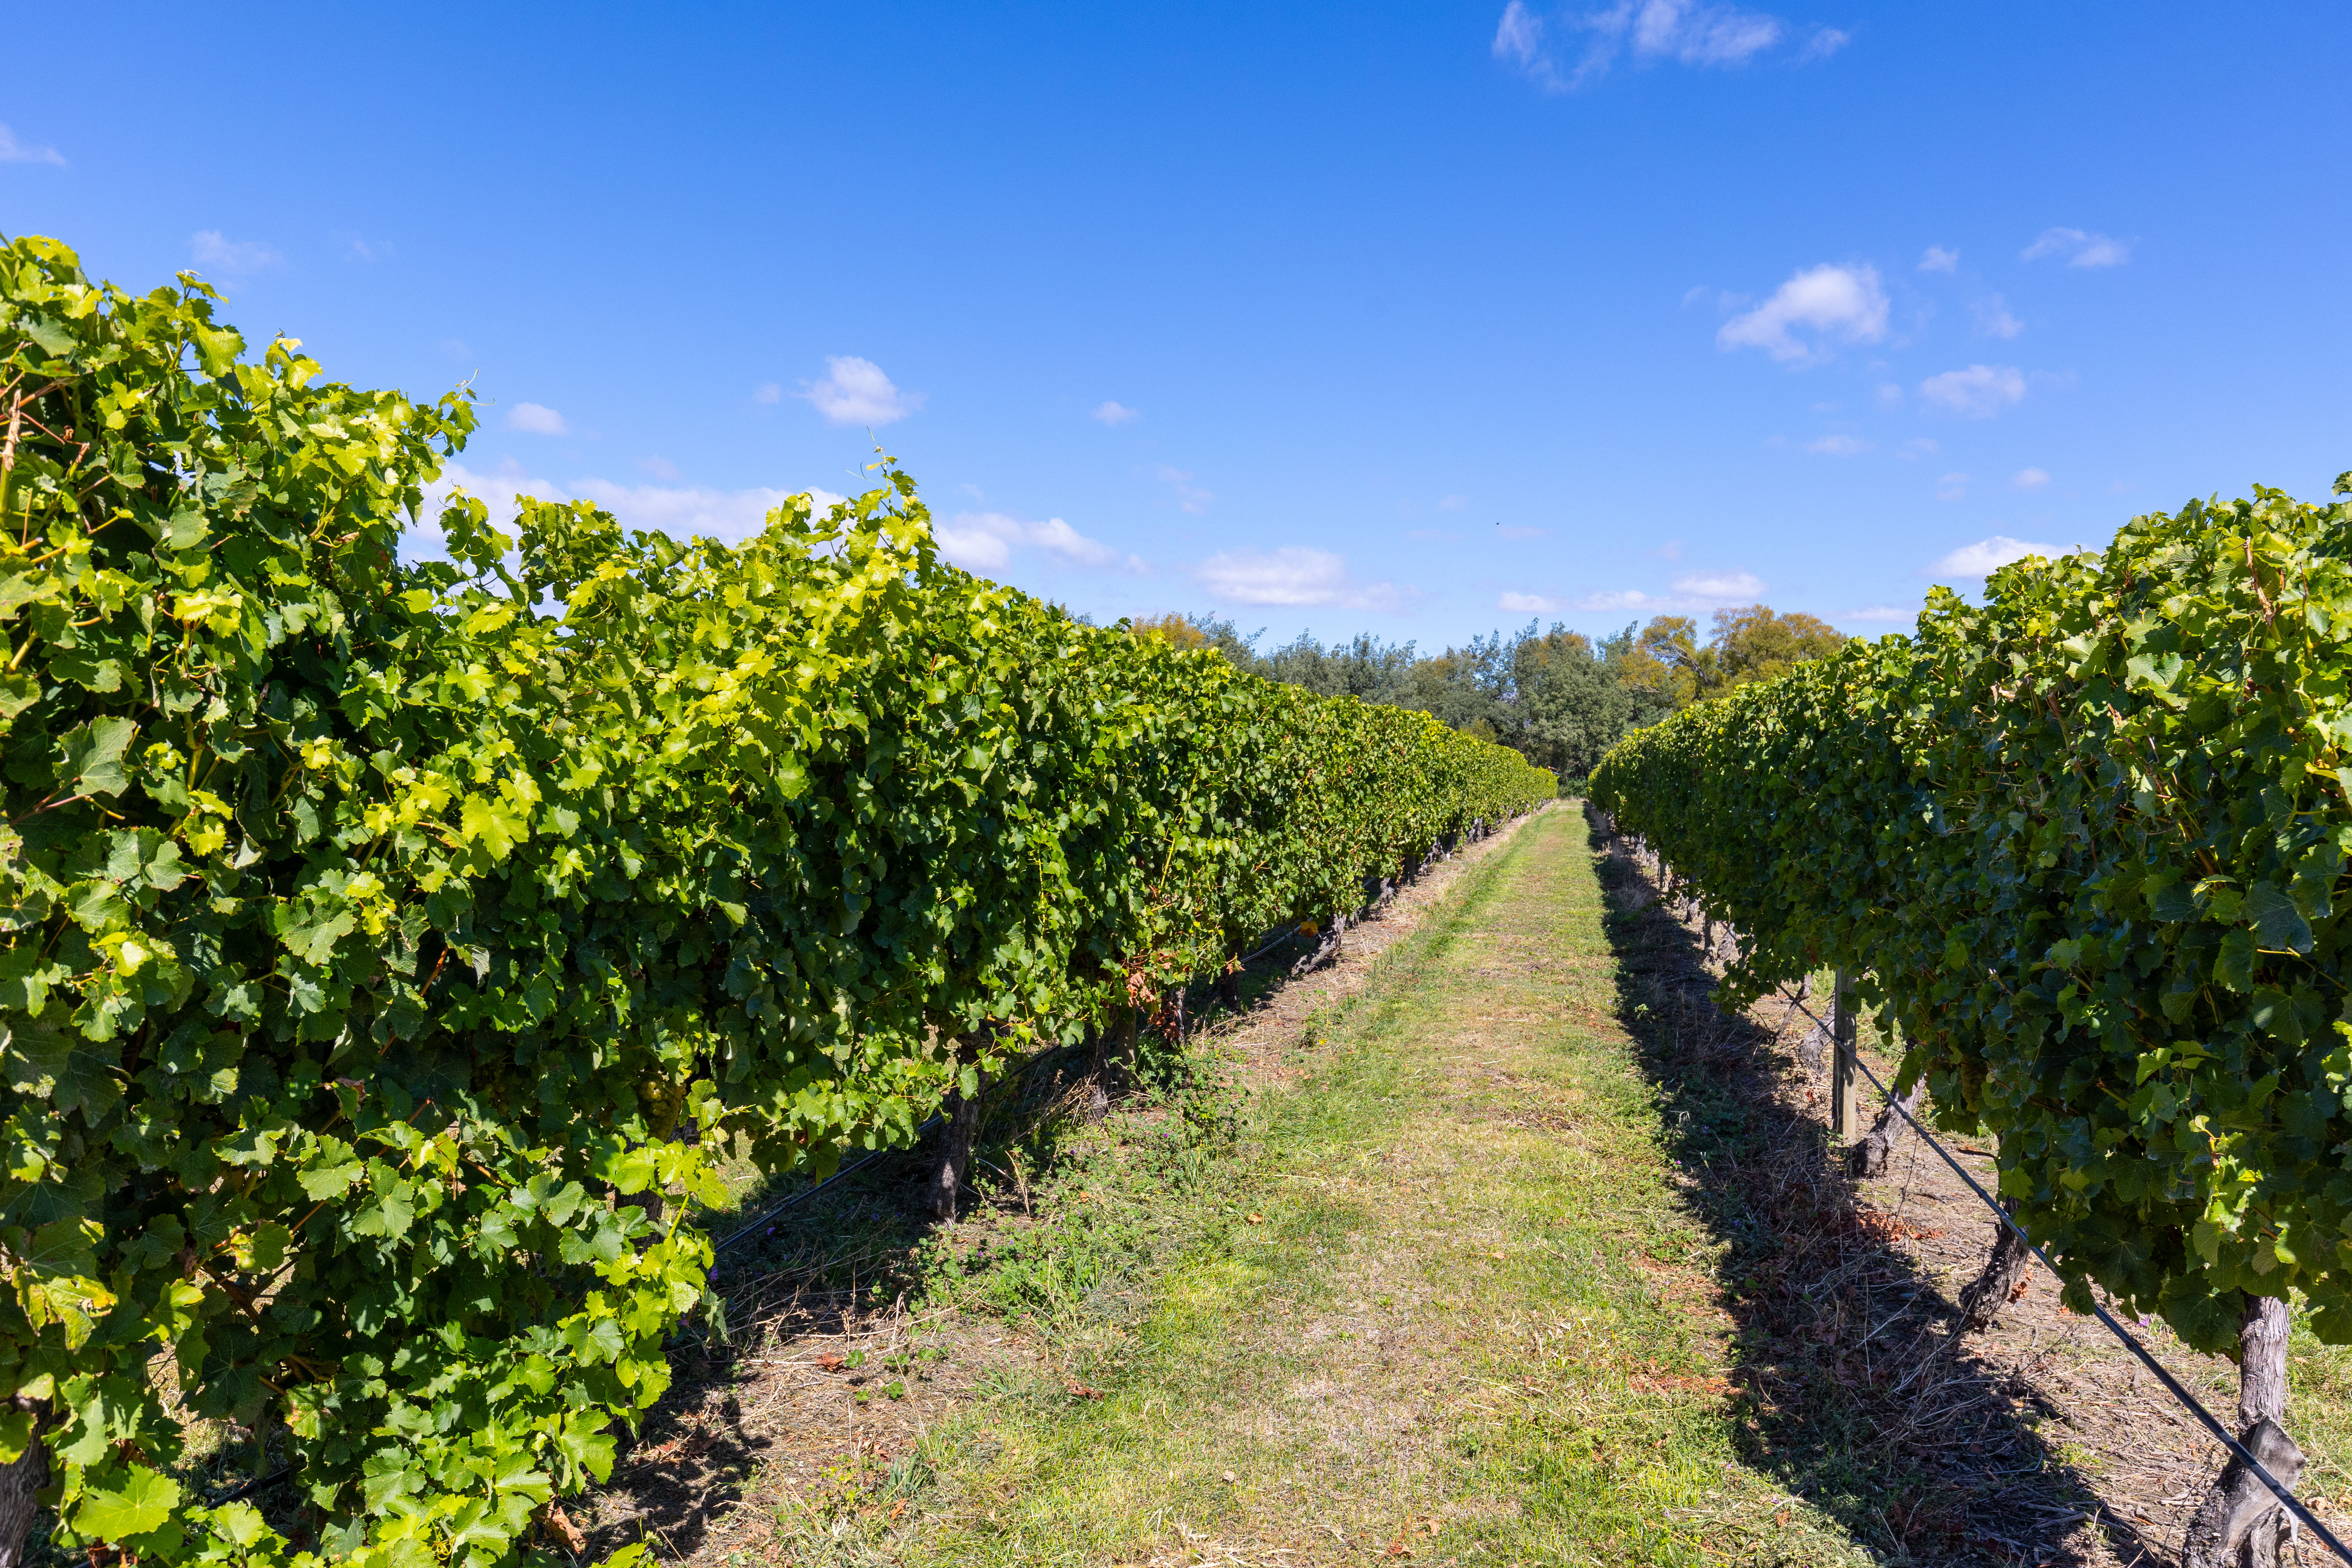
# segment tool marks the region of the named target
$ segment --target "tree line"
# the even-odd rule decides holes
[[[1429,713],[1454,729],[1494,740],[1566,776],[1584,776],[1615,742],[1698,700],[1831,655],[1846,640],[1826,622],[1801,612],[1782,614],[1759,604],[1715,611],[1705,641],[1694,617],[1664,615],[1596,639],[1556,623],[1544,631],[1535,620],[1513,635],[1496,632],[1425,656],[1413,641],[1385,642],[1367,633],[1325,646],[1304,631],[1289,643],[1261,652],[1265,631],[1244,637],[1228,617],[1170,613],[1130,622],[1134,631],[1183,647],[1212,647],[1242,670],[1326,696],[1342,695]]]

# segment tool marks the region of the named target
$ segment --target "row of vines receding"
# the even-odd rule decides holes
[[[913,483],[886,462],[876,489],[820,514],[800,497],[740,546],[629,532],[589,506],[525,502],[509,535],[477,500],[426,500],[475,424],[467,396],[427,405],[329,383],[289,340],[252,359],[200,283],[135,298],[86,279],[64,247],[31,237],[0,247],[0,1045],[7,1068],[0,1257],[0,1466],[47,1456],[58,1542],[159,1562],[500,1563],[529,1553],[545,1504],[608,1473],[616,1430],[667,1387],[664,1340],[703,1303],[711,1245],[688,1216],[718,1192],[711,1152],[731,1140],[771,1171],[829,1171],[848,1150],[905,1144],[950,1089],[1217,964],[1250,936],[1360,903],[1362,879],[1553,795],[1551,775],[1421,714],[1308,695],[1059,611],[941,563]],[[205,1506],[171,1474],[187,1415],[226,1418],[290,1445],[310,1537],[289,1542],[244,1501]],[[404,561],[401,538],[420,519],[437,525],[446,559]]]

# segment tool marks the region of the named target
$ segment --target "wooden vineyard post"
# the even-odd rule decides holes
[[[1859,1121],[1858,1074],[1855,1053],[1856,1027],[1853,1006],[1852,978],[1845,970],[1835,971],[1832,1005],[1832,1059],[1831,1093],[1831,1129],[1833,1140],[1843,1142],[1853,1135]]]

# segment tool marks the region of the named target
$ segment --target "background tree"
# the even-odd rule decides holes
[[[1761,604],[1715,612],[1712,635],[1703,644],[1694,619],[1666,615],[1596,641],[1557,622],[1546,632],[1534,621],[1515,634],[1495,633],[1425,656],[1412,641],[1387,643],[1367,633],[1325,646],[1307,633],[1266,653],[1257,651],[1264,631],[1243,637],[1231,621],[1206,615],[1164,614],[1129,622],[1131,631],[1182,647],[1215,647],[1240,669],[1328,697],[1344,695],[1429,713],[1456,731],[1496,738],[1537,763],[1571,776],[1584,774],[1615,741],[1693,702],[1833,653],[1846,640],[1825,622],[1802,612],[1782,615]]]

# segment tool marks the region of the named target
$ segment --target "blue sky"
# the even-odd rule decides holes
[[[635,6],[106,8],[27,10],[9,22],[16,58],[85,64],[11,74],[0,92],[0,230],[63,238],[93,271],[141,289],[191,266],[222,287],[248,338],[292,332],[340,379],[433,395],[468,376],[488,402],[463,477],[480,492],[594,496],[635,524],[740,534],[784,490],[846,490],[875,440],[909,465],[965,563],[1096,616],[1209,609],[1274,635],[1374,633],[1434,646],[1537,617],[1589,630],[1759,599],[1866,633],[1903,627],[1930,581],[1963,585],[2019,544],[2101,543],[2130,515],[2263,482],[2315,500],[2351,461],[2352,125],[2341,111],[2352,12],[2325,6],[1507,5],[1394,6]]]

